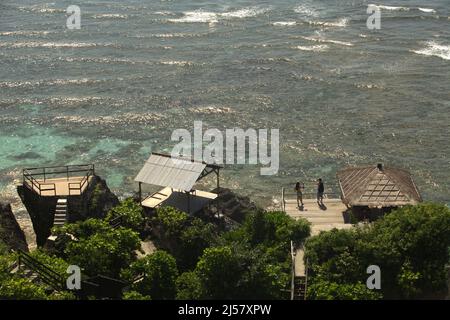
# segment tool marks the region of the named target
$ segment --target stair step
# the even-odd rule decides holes
[[[63,198],[59,198],[57,201],[57,203],[62,203],[66,204],[67,203],[67,199]]]

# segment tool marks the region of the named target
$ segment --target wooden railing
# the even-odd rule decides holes
[[[297,192],[294,190],[295,186],[295,182],[292,186],[288,187],[282,187],[281,192],[281,201],[280,205],[282,211],[285,211],[286,205],[286,199],[297,199]],[[338,185],[334,184],[325,184],[325,191],[323,197],[330,199],[341,199],[341,193]],[[306,187],[302,189],[302,199],[316,199],[317,195],[317,191],[313,191],[318,187],[315,185],[311,185],[311,184],[306,186]]]
[[[53,195],[56,196],[56,184],[51,182],[45,182],[49,179],[64,178],[68,181],[74,176],[78,177],[81,172],[83,175],[81,181],[77,182],[68,182],[69,195],[80,195],[84,187],[89,185],[89,178],[95,174],[95,168],[93,164],[88,165],[76,165],[60,166],[36,168],[29,168],[23,169],[23,184],[30,188],[29,189],[38,192],[40,196],[44,192],[53,192]],[[77,191],[76,194],[72,191]]]

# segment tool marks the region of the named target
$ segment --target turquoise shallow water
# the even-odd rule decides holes
[[[334,182],[336,170],[349,164],[367,164],[381,162],[410,169],[425,199],[450,202],[449,120],[450,96],[450,16],[448,0],[377,1],[382,13],[381,31],[369,31],[366,26],[368,1],[291,1],[252,1],[234,0],[206,1],[82,1],[82,30],[70,31],[65,26],[65,9],[74,1],[6,0],[0,4],[0,186],[5,193],[24,167],[93,162],[115,191],[124,193],[135,189],[133,178],[151,151],[169,151],[174,144],[169,141],[172,130],[182,128],[192,130],[194,120],[203,120],[205,128],[280,128],[280,170],[278,176],[264,177],[259,175],[259,168],[251,166],[227,166],[222,184],[243,191],[261,202],[279,195],[281,187],[302,179],[310,181],[321,175],[327,182]]]

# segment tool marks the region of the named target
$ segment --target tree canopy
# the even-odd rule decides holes
[[[317,283],[317,288],[325,287],[320,282],[336,283],[346,289],[353,285],[360,292],[358,283],[364,283],[369,276],[366,271],[368,266],[373,265],[379,266],[381,270],[381,289],[379,293],[385,298],[408,298],[433,297],[440,292],[446,291],[447,276],[445,267],[449,260],[450,234],[450,209],[443,205],[426,203],[415,206],[408,206],[393,211],[381,219],[368,226],[356,228],[352,230],[335,230],[323,233],[306,241],[306,256],[308,260],[312,284]],[[321,296],[316,292],[316,297]]]

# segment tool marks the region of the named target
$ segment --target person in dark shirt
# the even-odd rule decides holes
[[[322,179],[318,179],[317,197],[317,202],[319,205],[323,205],[324,186]]]

